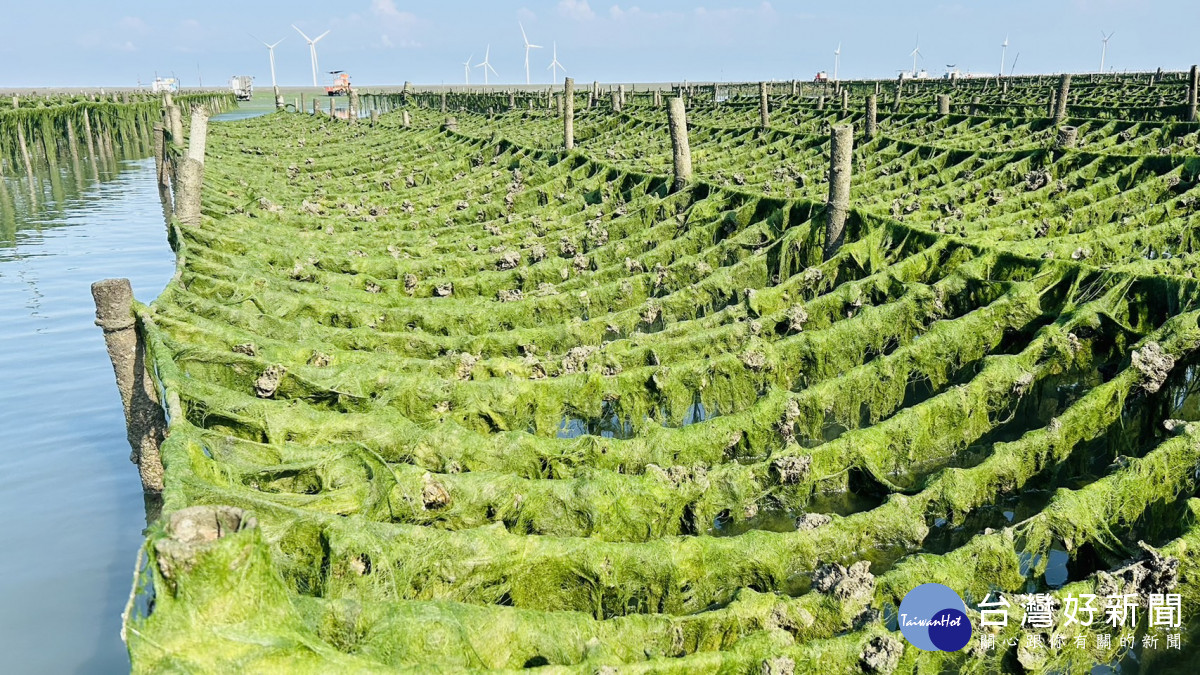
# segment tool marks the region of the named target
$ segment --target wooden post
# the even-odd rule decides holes
[[[352,88],[351,89],[348,96],[348,118],[351,124],[356,124],[358,120],[360,100],[358,92]]]
[[[865,138],[869,141],[875,138],[878,132],[877,117],[877,95],[873,94],[868,94],[866,101]]]
[[[402,126],[405,128],[411,128],[411,122],[410,115],[408,110],[404,110],[402,114]]]
[[[692,166],[686,119],[686,111],[682,97],[673,97],[668,100],[667,108],[669,129],[672,143],[674,175],[673,191],[678,191],[687,186],[692,176]]]
[[[1075,147],[1077,138],[1077,127],[1064,125],[1059,127],[1055,142],[1056,149],[1069,149]]]
[[[204,106],[199,106],[193,111],[191,119],[191,131],[187,154],[178,170],[175,205],[175,213],[182,226],[198,227],[201,222],[201,195],[203,179],[208,113]]]
[[[34,188],[34,171],[24,131],[24,124],[18,119],[16,122],[19,145],[31,192],[31,195]]]
[[[626,101],[626,97],[625,86],[622,84],[618,85],[618,91],[619,99],[622,109]]]
[[[825,107],[825,95],[821,94],[818,98],[817,105],[817,111],[823,111]]]
[[[378,125],[379,117],[379,111],[373,108],[370,112],[370,124],[372,128]]]
[[[275,106],[277,110],[283,109],[285,105],[284,100],[279,90],[278,86],[274,86],[274,94]]]
[[[840,248],[844,241],[845,234],[844,230],[849,206],[851,171],[851,162],[853,146],[853,131],[851,125],[835,125],[831,131],[831,143],[829,177],[829,191],[826,206],[826,238],[824,248],[824,259],[829,260]]]
[[[656,89],[653,93],[653,107],[658,108],[662,106],[661,91]]]
[[[621,112],[621,101],[618,92],[612,90],[610,93],[611,100],[611,104],[614,112]]]
[[[167,428],[157,389],[149,374],[145,361],[146,352],[144,342],[137,329],[132,309],[132,289],[128,279],[108,279],[92,284],[91,289],[96,309],[96,324],[103,329],[106,346],[113,368],[125,415],[128,440],[132,450],[131,459],[138,467],[143,489],[146,493],[160,493],[163,488],[163,470],[159,449]]]
[[[844,112],[849,110],[849,91],[848,87],[841,88],[841,110]]]
[[[1200,90],[1200,70],[1197,65],[1192,65],[1189,72],[1188,81],[1187,102],[1188,110],[1187,117],[1188,121],[1193,122],[1197,121],[1197,112],[1198,90]]]
[[[949,114],[950,106],[950,98],[948,94],[939,94],[937,97],[937,102],[938,114],[944,116]]]
[[[185,141],[183,130],[182,115],[180,107],[172,104],[167,110],[169,127],[171,135],[171,142],[182,147]]]
[[[564,144],[565,150],[569,151],[574,148],[574,110],[575,106],[574,97],[574,80],[570,77],[566,77],[564,81],[564,92],[563,96],[564,112]]]
[[[1059,87],[1054,115],[1054,119],[1056,124],[1061,122],[1066,117],[1067,113],[1068,98],[1070,89],[1071,76],[1068,72],[1061,75]]]
[[[760,127],[767,128],[769,124],[769,108],[767,88],[767,83],[764,81],[759,83],[760,113]]]
[[[312,114],[315,116],[320,114],[320,107],[318,99],[312,99]]]
[[[447,112],[447,91],[442,91],[440,95],[440,112],[444,114]]]

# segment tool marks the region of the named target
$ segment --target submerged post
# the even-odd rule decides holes
[[[201,194],[203,179],[208,112],[203,106],[199,106],[192,112],[192,125],[187,154],[178,170],[178,182],[176,190],[176,202],[175,215],[183,226],[199,226],[201,218]]]
[[[574,148],[574,127],[573,123],[575,102],[574,101],[574,80],[570,77],[566,77],[564,83],[564,93],[563,97],[564,111],[564,147],[568,152]]]
[[[130,459],[138,466],[144,492],[159,493],[163,488],[163,469],[159,449],[166,434],[166,423],[156,387],[149,376],[145,362],[146,352],[144,342],[137,329],[132,309],[133,296],[129,279],[109,279],[93,283],[91,288],[96,310],[96,324],[103,329],[107,349],[113,368],[125,415],[127,435],[132,451]]]
[[[1197,121],[1197,112],[1198,90],[1200,87],[1200,70],[1197,65],[1192,65],[1189,72],[1187,99],[1188,111],[1188,121],[1194,122]]]
[[[826,238],[824,248],[824,259],[829,260],[840,248],[844,241],[844,230],[849,206],[851,171],[851,161],[853,145],[853,133],[851,125],[835,125],[831,131],[831,140],[828,199],[826,205]]]
[[[764,128],[768,127],[769,123],[769,109],[767,87],[767,83],[764,81],[759,83],[760,107],[760,126]]]
[[[673,97],[668,100],[667,108],[669,129],[672,142],[674,175],[673,191],[678,191],[684,188],[690,182],[692,174],[692,166],[687,128],[685,107],[682,97]]]
[[[1066,117],[1067,113],[1068,96],[1070,90],[1071,76],[1068,72],[1061,75],[1054,117],[1056,123],[1060,122]]]
[[[877,116],[877,94],[869,94],[866,100],[865,133],[865,137],[868,141],[874,139],[878,133]]]

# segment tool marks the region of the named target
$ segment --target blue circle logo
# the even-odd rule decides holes
[[[968,644],[972,635],[972,626],[966,614],[966,605],[955,591],[944,585],[936,583],[925,583],[914,588],[905,595],[898,611],[899,626],[903,635],[913,646],[926,651],[958,651]]]

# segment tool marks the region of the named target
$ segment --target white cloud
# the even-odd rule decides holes
[[[537,16],[533,11],[526,7],[523,7],[518,10],[517,14],[519,19],[523,21],[531,21],[536,20]]]
[[[557,9],[559,14],[571,19],[584,21],[594,19],[595,15],[594,11],[591,9],[587,0],[561,0],[558,4]]]
[[[624,9],[617,5],[612,5],[609,9],[609,15],[611,19],[620,21],[623,20],[634,20],[646,22],[667,19],[677,19],[681,16],[679,13],[670,11],[656,12],[649,12],[641,9],[640,6],[632,6],[628,9]]]

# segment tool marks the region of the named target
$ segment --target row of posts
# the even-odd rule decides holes
[[[91,288],[96,310],[96,323],[102,330],[125,413],[127,438],[132,450],[131,459],[138,467],[144,492],[150,495],[160,494],[163,488],[163,468],[160,449],[167,432],[167,424],[159,391],[149,371],[144,331],[139,329],[133,310],[133,292],[128,278],[102,280],[93,284]],[[183,146],[182,112],[168,94],[164,97],[163,122],[154,125],[154,150],[157,180],[165,214],[181,227],[197,227],[200,223],[202,186],[209,111],[204,105],[192,109],[190,131],[183,157],[169,149],[172,145]],[[177,394],[171,393],[167,396],[178,405]]]

